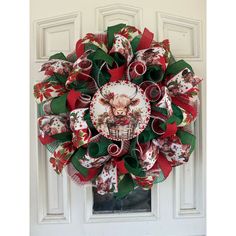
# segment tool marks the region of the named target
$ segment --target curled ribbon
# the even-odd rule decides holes
[[[140,86],[145,92],[146,97],[152,102],[156,102],[161,98],[162,94],[162,93],[161,89],[159,85],[151,81],[145,81],[141,83]]]
[[[93,64],[91,60],[88,59],[88,57],[92,52],[93,54],[94,50],[90,50],[92,49],[85,51],[75,62],[73,65],[73,69],[70,74],[65,84],[67,88],[73,87],[73,83],[76,88],[77,84],[77,81],[84,81],[90,92],[96,91],[98,88],[97,84],[93,77],[92,78],[89,74],[91,73],[92,65]]]
[[[127,79],[130,80],[131,80],[138,77],[143,76],[147,69],[146,64],[140,61],[135,61],[131,63],[128,68],[127,75]]]
[[[94,52],[93,50],[89,50],[85,52],[81,57],[77,59],[75,63],[73,65],[73,69],[74,73],[76,71],[80,71],[86,74],[90,74],[92,67],[92,61],[87,58],[87,57],[90,53]]]
[[[128,152],[130,145],[130,141],[128,140],[123,140],[125,141],[121,141],[121,147],[120,147],[116,144],[110,144],[108,147],[108,152],[110,156],[117,158],[122,156]]]

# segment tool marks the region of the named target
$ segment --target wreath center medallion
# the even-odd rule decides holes
[[[93,124],[98,131],[100,133],[109,139],[118,141],[127,140],[131,139],[139,135],[146,127],[148,123],[150,118],[150,114],[151,110],[149,101],[146,96],[144,92],[140,87],[135,84],[128,81],[119,81],[115,82],[110,82],[106,84],[97,91],[94,96],[90,105],[90,113]]]

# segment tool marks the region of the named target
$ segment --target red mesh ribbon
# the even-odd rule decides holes
[[[137,51],[140,50],[144,49],[149,48],[153,40],[154,34],[151,32],[146,28],[145,28],[140,40],[139,45],[138,43]]]
[[[122,66],[110,69],[108,69],[109,74],[111,75],[110,80],[110,82],[115,82],[123,78],[125,69],[125,67],[123,64]]]
[[[75,183],[79,184],[83,184],[90,183],[91,180],[99,173],[100,169],[98,168],[92,168],[88,169],[88,172],[86,176],[84,176],[78,172],[75,168],[72,163],[69,163],[67,166],[67,172],[68,174]]]
[[[89,106],[91,98],[89,95],[83,94],[82,94],[78,91],[71,89],[67,96],[67,105],[69,110],[71,111],[77,108],[84,108]]]

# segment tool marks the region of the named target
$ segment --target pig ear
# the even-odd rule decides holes
[[[139,104],[140,103],[140,99],[132,99],[130,104],[131,106],[135,106]]]
[[[108,106],[109,105],[109,101],[103,98],[100,98],[99,101],[102,105]]]

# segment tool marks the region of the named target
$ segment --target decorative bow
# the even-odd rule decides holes
[[[118,171],[124,174],[128,172],[124,166],[124,160],[120,160],[119,157],[120,157],[128,152],[130,143],[129,141],[123,141],[120,147],[109,140],[99,134],[91,139],[88,145],[88,149],[87,150],[82,147],[74,154],[72,158],[72,162],[74,166],[79,172],[84,174],[74,173],[78,182],[86,182],[92,179],[100,172],[96,180],[95,185],[96,183],[98,193],[103,194],[110,192],[118,192]],[[67,168],[69,168],[69,173],[71,173],[71,166]],[[86,168],[84,172],[80,170]],[[93,174],[90,173],[92,169]],[[73,180],[75,178],[72,176]]]

